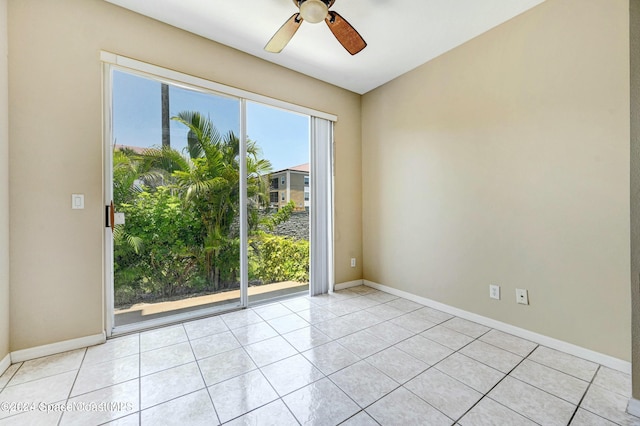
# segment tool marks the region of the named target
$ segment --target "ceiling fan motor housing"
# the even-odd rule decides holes
[[[312,23],[317,23],[321,22],[328,16],[329,0],[299,0],[299,6],[300,14],[305,21]]]
[[[334,0],[319,0],[327,6],[327,8],[330,8],[333,4],[336,1]],[[308,0],[293,0],[294,4],[298,7],[299,7]]]

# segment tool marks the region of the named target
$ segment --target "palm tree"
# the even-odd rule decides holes
[[[232,131],[222,136],[209,119],[197,112],[185,111],[171,118],[187,127],[187,157],[182,156],[175,150],[167,147],[147,150],[144,154],[146,163],[150,170],[163,170],[183,199],[185,207],[196,211],[203,225],[201,239],[200,255],[208,281],[216,291],[220,289],[222,280],[235,281],[239,267],[239,252],[236,257],[239,245],[239,235],[238,222],[240,203],[240,141]],[[253,141],[247,141],[247,193],[249,200],[249,224],[251,229],[256,229],[259,224],[257,211],[266,205],[267,197],[267,177],[271,167],[270,161],[262,159],[258,145]]]

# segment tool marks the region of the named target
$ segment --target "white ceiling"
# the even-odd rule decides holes
[[[337,0],[331,10],[338,12],[356,28],[369,46],[353,57],[338,43],[324,22],[317,24],[304,22],[288,46],[279,54],[268,53],[262,49],[270,38],[297,9],[292,0],[105,0],[112,3],[269,61],[360,94],[365,93],[424,63],[539,4],[545,0]]]

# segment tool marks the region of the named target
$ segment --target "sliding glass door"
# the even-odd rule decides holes
[[[312,178],[310,172],[310,117],[255,102],[247,102],[247,146],[256,151],[270,164],[267,182],[267,203],[261,204],[254,217],[250,222],[248,240],[248,298],[252,302],[309,291],[310,225],[310,182]],[[250,194],[249,203],[260,204]],[[249,156],[249,165],[253,162]]]
[[[235,307],[240,304],[240,183],[241,179],[240,140],[240,100],[190,89],[115,69],[112,74],[112,144],[113,208],[119,221],[113,225],[113,280],[114,326],[118,327],[208,308]],[[262,189],[261,170],[254,170],[250,186],[257,196]],[[257,157],[253,164],[261,164]]]
[[[105,228],[106,326],[108,335],[180,321],[232,309],[247,307],[249,303],[302,291],[316,294],[332,290],[331,166],[332,116],[256,95],[130,59],[103,52],[105,84]],[[319,133],[318,120],[326,125]]]

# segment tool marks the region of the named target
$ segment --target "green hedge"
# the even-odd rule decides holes
[[[264,283],[268,283],[286,281],[309,282],[309,241],[305,240],[295,240],[291,238],[262,233],[257,239],[251,241],[252,251],[250,255],[250,279],[257,279]]]
[[[141,191],[133,202],[120,204],[118,210],[126,214],[126,225],[120,227],[114,248],[115,305],[120,306],[140,301],[200,292],[213,292],[208,281],[204,264],[203,243],[200,239],[202,226],[195,212],[186,206],[167,187],[160,187],[154,192]],[[270,234],[259,230],[249,239],[249,278],[253,285],[285,281],[309,282],[309,242]],[[223,280],[234,283],[238,281],[239,257],[239,240],[235,238],[227,240],[217,259]]]
[[[197,256],[193,249],[198,246],[199,222],[191,210],[183,208],[180,200],[166,187],[161,187],[155,192],[141,192],[133,203],[123,203],[118,207],[119,211],[125,213],[126,223],[116,235],[114,243],[114,276],[116,303],[126,303],[146,295],[157,297],[165,297],[203,287],[204,281],[199,278]],[[137,246],[131,243],[130,236],[134,236],[139,242]]]

